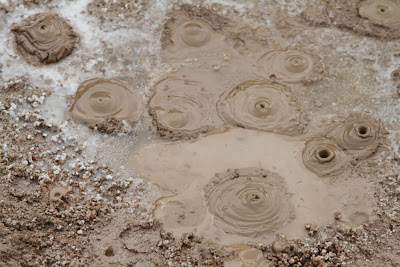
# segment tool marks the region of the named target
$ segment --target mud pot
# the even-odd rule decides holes
[[[0,266],[364,266],[400,266],[400,177],[399,123],[400,75],[400,2],[396,0],[377,0],[221,1],[188,1],[24,0],[10,1],[0,0],[0,139]]]

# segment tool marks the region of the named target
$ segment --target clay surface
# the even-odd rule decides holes
[[[210,97],[210,92],[208,87],[207,89],[201,81],[186,79],[181,79],[177,77],[168,77],[156,83],[154,95],[149,100],[150,113],[152,114],[158,130],[163,135],[169,135],[173,138],[188,137],[196,136],[202,132],[207,132],[211,130],[214,123],[212,113],[215,113]]]
[[[0,136],[0,266],[315,266],[400,266],[399,224],[400,169],[399,76],[399,25],[391,14],[397,10],[398,1],[339,0],[257,1],[130,1],[15,0],[0,2]],[[26,17],[47,10],[56,11],[82,37],[78,49],[56,64],[48,64],[16,42],[17,34],[25,35],[12,29]],[[82,82],[95,77],[103,79],[100,96],[87,89],[75,102],[69,100]],[[64,113],[72,106],[81,108],[82,122],[75,123]],[[303,154],[308,146],[317,139],[323,140],[314,144],[310,158]],[[85,86],[98,89],[98,84],[88,82]],[[33,64],[22,63],[21,55],[27,60]],[[128,110],[125,118],[117,116]],[[335,160],[347,159],[343,165]],[[104,80],[112,76],[119,80]]]
[[[324,137],[320,137],[309,140],[305,145],[303,153],[303,161],[306,167],[315,173],[320,176],[333,175],[337,174],[343,171],[351,162],[351,158],[339,147],[332,141]]]
[[[75,96],[75,100],[70,109],[68,114],[75,122],[79,123],[96,124],[110,118],[121,120],[131,120],[136,119],[141,114],[143,107],[141,97],[136,93],[130,90],[121,82],[114,79],[111,80],[96,78],[85,81],[81,84],[77,90]]]
[[[56,201],[66,196],[66,194],[73,190],[71,186],[57,186],[59,187],[55,187],[50,190],[49,195],[50,201]]]
[[[300,50],[273,50],[262,55],[257,61],[256,72],[262,77],[269,80],[288,83],[301,82],[309,82],[321,79],[324,68],[320,57],[319,56],[307,53]]]
[[[364,159],[368,157],[374,153],[377,149],[379,143],[378,139],[379,133],[379,126],[376,121],[368,117],[359,116],[355,115],[350,117],[342,124],[333,129],[327,136],[333,140],[344,150],[350,155],[357,159]]]
[[[353,31],[362,35],[388,39],[396,39],[400,38],[400,30],[398,18],[399,11],[400,9],[398,1],[384,0],[369,0],[365,1],[359,0],[342,1],[328,0],[316,1],[315,5],[309,7],[302,13],[302,17],[307,21],[315,25],[331,25]]]
[[[300,237],[304,235],[304,224],[311,222],[316,223],[328,222],[332,220],[336,211],[341,211],[347,216],[356,212],[371,214],[368,187],[365,181],[358,177],[330,184],[329,179],[322,179],[306,168],[302,161],[302,151],[304,147],[304,141],[297,141],[290,137],[259,131],[255,131],[239,128],[235,128],[223,133],[205,135],[195,140],[148,145],[135,151],[132,156],[131,165],[141,176],[156,185],[163,196],[158,200],[155,215],[164,223],[164,227],[178,237],[187,232],[192,232],[201,236],[207,240],[226,245],[237,244],[243,242],[273,242],[277,233],[281,233],[291,237]],[[267,170],[264,174],[270,174],[271,180],[263,176],[259,169]],[[340,202],[334,200],[341,196],[345,196]],[[221,172],[221,168],[231,170]],[[241,169],[245,177],[241,178]],[[247,216],[240,216],[243,212]]]
[[[279,133],[290,135],[300,134],[303,129],[301,114],[301,108],[292,97],[290,88],[279,84],[261,80],[251,80],[242,83],[236,86],[230,91],[223,95],[217,105],[218,111],[220,116],[226,123],[246,128]]]
[[[288,223],[295,215],[290,199],[290,194],[287,192],[285,179],[276,174],[270,173],[264,170],[259,170],[258,169],[229,169],[224,172],[215,174],[215,176],[204,189],[204,195],[209,212],[214,216],[214,222],[216,226],[226,232],[247,236],[255,236],[276,230]]]
[[[388,0],[366,0],[368,1],[361,2],[358,8],[359,15],[364,18],[368,19],[378,24],[385,26],[397,26],[400,22],[400,4],[398,1]]]
[[[48,64],[57,62],[70,55],[79,39],[77,35],[62,17],[57,14],[47,13],[39,13],[29,17],[13,28],[16,44],[23,57],[30,63],[36,65],[40,63]]]

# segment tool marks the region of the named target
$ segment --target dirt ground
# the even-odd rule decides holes
[[[0,244],[0,266],[372,266],[400,266],[400,153],[399,149],[400,49],[400,3],[396,0],[298,0],[187,1],[93,0],[0,0]]]

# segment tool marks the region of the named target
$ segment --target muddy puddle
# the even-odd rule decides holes
[[[228,244],[243,242],[272,242],[277,234],[281,233],[291,238],[301,238],[305,236],[304,225],[308,223],[325,224],[334,221],[334,212],[341,212],[348,218],[355,213],[372,214],[371,194],[368,183],[362,179],[355,179],[331,181],[320,177],[308,170],[302,159],[304,146],[304,141],[291,137],[258,131],[235,128],[222,133],[207,135],[195,141],[149,145],[138,150],[132,157],[132,166],[140,176],[157,185],[164,196],[157,201],[156,218],[163,220],[165,228],[179,236],[186,232],[193,232],[219,243]],[[334,168],[343,169],[338,154],[333,164],[337,164]],[[328,170],[333,167],[328,164]]]
[[[138,176],[152,182],[158,189],[161,195],[156,204],[155,217],[161,221],[167,231],[171,231],[177,238],[186,233],[193,233],[218,244],[229,245],[249,243],[260,243],[271,244],[280,235],[292,239],[305,238],[304,224],[324,225],[335,222],[335,214],[343,214],[345,226],[357,225],[374,218],[372,195],[369,182],[361,178],[346,178],[346,174],[352,173],[357,163],[371,156],[378,148],[379,123],[364,114],[348,114],[348,118],[333,125],[321,127],[311,107],[305,99],[310,86],[321,86],[327,71],[323,58],[316,49],[306,49],[300,46],[281,46],[260,41],[259,31],[237,26],[243,35],[239,40],[229,35],[224,35],[204,20],[178,16],[170,28],[170,41],[163,51],[164,60],[172,66],[172,72],[154,84],[148,104],[153,125],[161,140],[154,142],[139,143],[131,153],[130,165]],[[306,27],[301,18],[290,18],[277,24],[279,29]],[[318,110],[322,103],[317,103]]]

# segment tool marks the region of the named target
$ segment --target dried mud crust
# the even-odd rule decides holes
[[[178,22],[183,18],[188,18],[193,20],[197,19],[202,21],[206,21],[215,31],[222,33],[231,26],[231,21],[227,18],[219,14],[215,11],[211,9],[201,6],[196,6],[188,4],[184,4],[177,7],[168,12],[166,16],[169,18],[164,25],[162,30],[161,43],[163,49],[167,48],[173,44],[173,42],[171,38]]]
[[[343,29],[347,29],[355,32],[359,34],[378,38],[391,39],[400,39],[400,25],[386,25],[360,16],[359,6],[368,0],[351,0],[347,1],[325,0],[318,0],[316,1],[312,1],[312,5],[309,5],[305,11],[301,14],[302,18],[313,25],[324,26],[332,25]]]
[[[15,46],[25,60],[34,65],[55,63],[70,55],[74,49],[76,44],[79,40],[78,35],[74,32],[69,24],[61,17],[57,14],[53,13],[37,13],[27,18],[20,23],[13,26],[12,30],[15,36]]]

